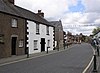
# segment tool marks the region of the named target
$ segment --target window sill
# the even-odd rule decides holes
[[[12,28],[18,28],[16,25],[16,27],[12,26]]]
[[[33,50],[38,50],[38,48],[37,48]]]
[[[40,33],[35,33],[38,35],[40,35]]]
[[[48,35],[50,34],[45,34]]]
[[[4,42],[0,42],[0,44],[4,44]]]
[[[49,47],[51,46],[47,47],[47,48],[51,48]]]

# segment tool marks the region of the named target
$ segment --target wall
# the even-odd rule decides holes
[[[57,27],[55,29],[55,42],[57,42],[59,45],[59,49],[62,49],[64,46],[64,37],[63,30],[59,29],[59,31]],[[56,49],[58,46],[57,44]],[[60,43],[58,43],[58,42],[59,42]]]
[[[20,55],[25,54],[25,20],[22,19],[14,16],[9,15],[2,13],[0,13],[0,34],[3,34],[4,36],[4,44],[0,44],[0,58],[7,57],[11,56],[11,36],[13,35],[17,35],[18,36],[17,39],[16,51],[16,55]],[[18,27],[16,28],[12,28],[11,25],[11,20],[12,18],[16,18],[18,21]],[[23,39],[24,42],[24,46],[21,48],[19,48],[19,40],[22,39]]]
[[[36,34],[36,23],[35,23],[31,21],[27,21],[28,23],[27,27],[28,27],[27,33],[28,31],[29,33],[30,34],[26,36],[28,37],[27,43],[28,41],[27,47],[29,47],[29,54],[40,52],[41,52],[41,46],[40,41],[41,43],[41,38],[45,38],[45,43],[46,41],[45,47],[45,51],[47,51],[47,40],[50,40],[50,46],[49,50],[53,50],[54,46],[53,48],[53,37],[54,39],[53,33],[54,35],[53,31],[53,27],[49,27],[49,33],[51,34],[47,35],[46,34],[46,25],[41,24],[39,25],[40,27],[40,34]],[[34,42],[33,44],[34,40],[38,40],[38,50],[34,50]]]

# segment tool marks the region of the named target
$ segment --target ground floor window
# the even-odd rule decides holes
[[[4,35],[2,34],[0,34],[0,43],[3,44],[4,42]]]
[[[19,47],[22,48],[24,43],[22,38],[20,41],[19,39]]]
[[[38,40],[34,40],[34,50],[38,50]]]

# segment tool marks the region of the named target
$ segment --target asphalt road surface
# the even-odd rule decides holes
[[[11,64],[5,65],[0,67],[0,73],[82,73],[82,72],[86,67],[90,61],[93,55],[93,51],[90,46],[89,44],[84,43],[82,44],[77,44],[68,50],[67,50],[57,53],[50,55],[40,57],[31,59],[32,60],[28,60],[24,61]]]

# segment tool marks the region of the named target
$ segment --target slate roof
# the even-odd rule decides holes
[[[50,24],[56,28],[58,28],[62,30],[63,30],[62,24],[61,21],[51,21]]]
[[[49,22],[45,19],[36,14],[35,13],[28,10],[20,7],[12,4],[7,1],[9,0],[0,0],[0,12],[5,13],[16,16],[29,20],[41,23],[46,25],[50,25],[51,26]]]

